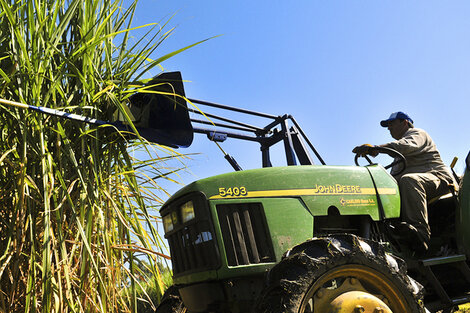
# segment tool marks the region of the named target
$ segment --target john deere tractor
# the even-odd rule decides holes
[[[359,155],[354,158],[356,166],[330,166],[326,164],[293,117],[289,115],[276,116],[189,98],[196,106],[188,108],[180,72],[162,73],[149,81],[144,93],[135,93],[112,122],[1,99],[2,104],[96,125],[110,125],[131,139],[137,137],[172,147],[188,147],[193,142],[193,133],[206,134],[208,139],[218,144],[228,139],[251,141],[260,144],[262,169],[243,170],[234,158],[224,152],[225,158],[236,171],[195,181],[175,193],[162,207],[160,211],[171,254],[174,285],[169,287],[157,309],[157,313],[240,313],[244,312],[259,313],[279,312],[292,313],[383,313],[454,312],[459,304],[470,302],[470,219],[470,152],[465,159],[466,168],[462,177],[454,176],[461,186],[449,186],[449,193],[437,199],[428,199],[428,214],[431,231],[430,246],[426,253],[410,249],[408,241],[397,230],[400,220],[400,194],[396,180],[386,170],[400,162],[402,169],[406,168],[406,159],[398,151],[382,148],[376,152],[390,155],[394,161],[385,167],[369,160],[366,166],[359,166]],[[213,108],[223,112],[268,120],[262,127],[203,111],[200,107]],[[283,145],[287,166],[273,168],[269,150],[278,143]],[[207,128],[195,127],[204,124]]]
[[[260,144],[262,169],[244,170],[229,154],[224,155],[236,171],[195,181],[175,193],[160,210],[171,254],[174,285],[167,290],[158,308],[157,313],[242,312],[341,312],[346,313],[371,312],[453,312],[459,304],[470,302],[470,271],[467,258],[470,254],[470,153],[466,160],[466,169],[463,177],[459,177],[460,189],[450,185],[448,194],[438,199],[429,199],[428,212],[432,235],[429,249],[425,254],[414,251],[392,230],[400,221],[400,194],[396,180],[386,171],[390,167],[372,163],[360,167],[356,156],[356,166],[327,166],[292,116],[277,116],[191,99],[199,107],[214,107],[220,110],[268,119],[266,126],[257,126],[208,113],[199,121],[183,110],[174,116],[180,126],[169,130],[165,136],[165,144],[171,144],[173,137],[177,138],[175,145],[186,146],[192,142],[192,133],[201,133],[217,143],[230,139],[249,140]],[[287,166],[271,167],[270,148],[277,143],[284,146]],[[135,102],[132,110],[152,112],[160,106],[156,99],[143,98]],[[404,168],[407,162],[397,151],[381,148],[380,153],[388,154]],[[181,81],[172,80],[176,90],[183,90]],[[186,109],[185,98],[179,97],[178,105]],[[189,109],[189,112],[203,114],[200,109]],[[195,127],[203,123],[207,128]]]

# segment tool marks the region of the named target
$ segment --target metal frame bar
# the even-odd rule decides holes
[[[312,151],[321,164],[326,164],[318,152],[303,131],[295,119],[289,115],[278,116],[229,106],[196,99],[188,99],[190,102],[222,110],[235,112],[244,114],[248,116],[252,116],[269,119],[269,123],[263,127],[254,126],[240,121],[228,118],[212,113],[208,113],[198,109],[187,109],[192,113],[208,117],[207,121],[191,118],[191,122],[199,124],[210,125],[215,128],[211,129],[198,127],[193,127],[194,132],[208,135],[220,134],[224,137],[257,142],[261,144],[262,160],[262,167],[272,167],[269,151],[270,147],[283,140],[287,164],[290,165],[296,165],[298,160],[303,165],[313,164],[313,160],[310,155],[308,148]],[[215,119],[226,123],[222,123],[214,122],[209,119]],[[293,125],[289,127],[289,119]],[[231,130],[237,130],[241,132],[235,132]]]

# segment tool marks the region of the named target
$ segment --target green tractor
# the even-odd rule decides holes
[[[400,221],[400,194],[396,180],[386,170],[400,161],[406,167],[405,157],[393,150],[382,148],[378,152],[390,155],[395,161],[384,167],[369,161],[368,166],[359,166],[359,155],[355,157],[356,166],[328,166],[291,115],[276,116],[193,99],[192,103],[257,118],[268,119],[267,125],[260,127],[187,107],[181,75],[178,71],[161,74],[150,81],[146,93],[137,93],[131,97],[125,118],[117,116],[113,123],[41,107],[0,99],[3,104],[95,125],[110,125],[133,138],[139,136],[153,142],[173,147],[188,147],[193,142],[193,133],[206,134],[209,140],[220,142],[230,138],[260,143],[262,168],[244,171],[231,155],[224,155],[236,172],[198,180],[177,191],[162,207],[160,211],[171,254],[174,285],[167,289],[157,309],[157,313],[230,313],[307,312],[320,313],[383,313],[454,312],[459,304],[470,302],[470,270],[467,259],[470,253],[470,152],[465,161],[466,167],[464,175],[456,178],[460,185],[458,194],[450,185],[449,194],[428,201],[428,216],[432,234],[429,249],[425,255],[416,253],[393,229]],[[283,143],[287,166],[272,167],[269,149],[278,143]],[[194,119],[194,113],[210,119]],[[133,121],[133,127],[125,123],[130,117]],[[193,127],[201,123],[209,128]],[[319,162],[316,166],[312,153]]]
[[[466,158],[466,173],[459,180],[461,187],[458,195],[454,192],[428,202],[428,212],[432,235],[430,247],[425,255],[419,255],[390,231],[400,220],[400,195],[397,183],[387,170],[392,164],[384,167],[370,162],[365,166],[330,166],[325,163],[293,118],[289,115],[277,116],[191,99],[193,103],[270,119],[266,127],[259,127],[208,114],[217,131],[189,126],[184,130],[191,137],[193,132],[207,134],[209,139],[217,142],[232,138],[258,142],[261,147],[263,168],[243,171],[232,156],[224,155],[236,171],[196,181],[176,192],[163,206],[160,211],[171,254],[174,285],[168,289],[157,309],[158,313],[181,312],[313,312],[317,313],[338,312],[348,313],[359,312],[454,312],[459,304],[470,302],[470,270],[467,260],[470,250],[470,154]],[[287,166],[271,167],[269,148],[279,142],[284,144]],[[387,154],[400,162],[405,160],[398,152],[384,148],[378,152]],[[192,125],[208,122],[192,118]],[[321,165],[313,165],[312,151]],[[224,123],[213,122],[221,119]]]

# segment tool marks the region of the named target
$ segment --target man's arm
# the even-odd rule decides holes
[[[393,149],[405,155],[409,155],[422,150],[427,144],[428,138],[427,134],[424,131],[413,128],[409,129],[401,139],[388,143],[379,146]]]

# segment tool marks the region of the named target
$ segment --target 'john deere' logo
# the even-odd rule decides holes
[[[313,189],[314,193],[321,194],[360,194],[361,192],[361,187],[357,185],[343,185],[339,184],[331,185],[319,185],[317,183]]]

